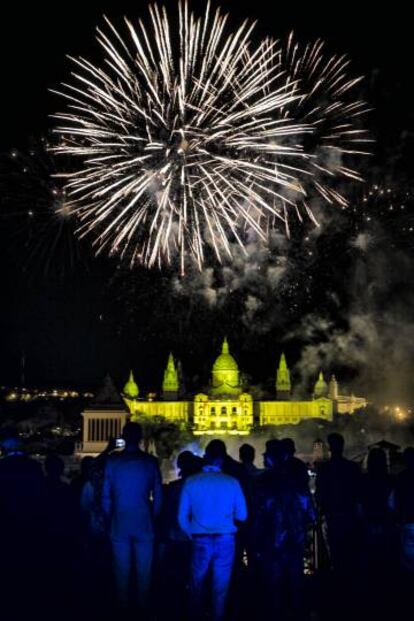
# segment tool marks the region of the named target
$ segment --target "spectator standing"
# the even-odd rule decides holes
[[[212,617],[214,621],[224,621],[229,587],[235,560],[235,535],[237,531],[237,522],[244,522],[247,517],[247,509],[245,499],[239,482],[233,477],[221,471],[227,455],[226,446],[221,440],[212,440],[206,448],[205,463],[202,472],[187,479],[182,490],[179,507],[178,519],[181,529],[191,538],[191,580],[190,587],[191,609],[191,621],[199,621],[202,616],[202,607],[203,592],[211,574]]]
[[[103,487],[103,507],[108,520],[116,586],[119,602],[124,613],[130,608],[129,591],[132,575],[137,582],[133,587],[134,601],[143,617],[148,617],[154,545],[155,521],[160,514],[162,503],[162,487],[160,471],[157,460],[140,449],[139,444],[142,438],[142,427],[136,423],[129,422],[124,427],[122,436],[125,442],[125,448],[121,453],[113,455],[109,458],[106,466]]]

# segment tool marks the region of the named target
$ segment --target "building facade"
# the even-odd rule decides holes
[[[299,400],[292,397],[292,388],[290,371],[283,353],[276,371],[273,396],[257,401],[242,383],[238,365],[231,353],[227,339],[223,340],[221,352],[213,364],[209,389],[190,398],[182,397],[179,367],[170,353],[164,373],[161,396],[150,395],[145,398],[141,397],[139,388],[132,371],[123,389],[118,403],[119,409],[114,408],[114,388],[110,389],[112,401],[105,411],[102,406],[102,398],[98,397],[95,404],[83,413],[84,449],[89,451],[95,443],[103,444],[106,433],[109,438],[127,419],[138,422],[144,418],[160,417],[180,425],[189,425],[195,435],[247,435],[256,427],[295,424],[311,419],[333,420],[334,414],[352,413],[368,404],[363,397],[340,395],[337,380],[333,375],[327,383],[321,370],[314,386],[312,395],[307,399]]]

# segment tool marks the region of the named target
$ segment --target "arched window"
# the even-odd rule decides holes
[[[216,414],[216,411],[215,407],[212,407],[211,410],[211,414],[214,415]]]
[[[237,414],[237,407],[233,407],[232,410],[232,414],[235,415]]]
[[[221,413],[222,415],[226,415],[227,413],[227,408],[223,406],[221,409]]]

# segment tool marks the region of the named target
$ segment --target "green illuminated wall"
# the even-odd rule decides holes
[[[333,403],[332,399],[323,398],[307,401],[261,401],[259,404],[259,423],[261,426],[270,425],[297,424],[304,420],[315,418],[321,418],[330,421],[333,419]]]
[[[229,398],[223,399],[211,397],[208,395],[201,393],[194,398],[194,432],[197,434],[209,433],[214,434],[221,433],[248,434],[252,428],[254,423],[253,412],[253,401],[251,396],[247,393],[243,393],[236,399]]]
[[[191,409],[192,403],[188,401],[160,401],[138,400],[132,400],[124,397],[125,402],[131,414],[131,421],[138,423],[141,415],[148,416],[160,416],[172,421],[180,423],[188,422],[190,419]]]
[[[141,416],[152,417],[159,416],[177,423],[187,423],[192,425],[194,434],[232,434],[247,435],[255,425],[255,412],[259,426],[297,424],[304,420],[316,418],[332,421],[334,411],[341,412],[357,403],[361,408],[366,405],[365,399],[338,395],[338,386],[335,378],[331,378],[329,388],[321,371],[315,384],[313,398],[306,400],[290,400],[291,384],[290,374],[284,354],[282,354],[276,374],[276,394],[274,400],[253,401],[252,395],[242,390],[238,365],[231,354],[228,342],[224,339],[221,352],[214,363],[210,388],[206,393],[199,393],[193,399],[179,400],[177,396],[180,388],[177,367],[171,353],[163,378],[162,389],[163,399],[138,399],[139,391],[132,372],[124,388],[123,396],[130,412],[132,421],[139,421]]]

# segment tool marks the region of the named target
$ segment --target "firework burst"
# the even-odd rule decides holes
[[[187,2],[179,2],[178,28],[171,22],[164,8],[150,6],[149,26],[139,20],[136,26],[127,21],[128,36],[124,39],[107,19],[105,30],[97,29],[97,39],[105,55],[105,67],[97,66],[82,58],[72,59],[76,66],[71,83],[64,84],[60,93],[68,102],[67,112],[56,115],[59,122],[58,132],[65,141],[56,151],[75,157],[75,171],[67,180],[67,189],[77,208],[81,235],[92,235],[97,251],[119,254],[132,264],[139,262],[147,266],[160,265],[179,256],[182,272],[189,254],[201,268],[208,248],[212,248],[219,260],[231,254],[231,243],[235,240],[243,247],[243,231],[247,227],[266,239],[266,218],[271,215],[286,224],[289,210],[294,204],[292,196],[303,192],[293,159],[301,154],[298,137],[311,129],[305,125],[292,122],[286,111],[298,95],[295,80],[287,80],[278,63],[279,49],[276,43],[264,42],[256,46],[251,42],[252,24],[245,22],[235,32],[228,32],[227,17],[218,9],[214,14],[208,4],[204,17],[198,19],[188,10]]]
[[[75,220],[72,216],[72,207],[63,183],[58,177],[55,158],[51,151],[57,143],[48,137],[33,141],[28,151],[13,150],[7,155],[2,155],[0,167],[1,210],[0,221],[11,241],[10,248],[15,251],[16,258],[22,265],[23,270],[38,271],[42,274],[64,276],[75,269],[86,257],[75,232],[76,226]]]
[[[353,165],[353,161],[360,156],[368,155],[367,146],[372,142],[361,122],[369,109],[365,102],[354,93],[362,77],[350,77],[348,73],[350,61],[346,55],[339,56],[327,54],[323,40],[317,40],[313,43],[303,44],[296,41],[292,32],[280,49],[279,67],[287,72],[288,79],[300,85],[300,97],[296,98],[284,113],[289,116],[293,116],[299,122],[311,126],[313,130],[304,136],[303,149],[307,165],[307,175],[302,176],[302,182],[306,192],[306,198],[303,202],[307,214],[316,221],[309,204],[314,195],[318,195],[329,203],[346,207],[349,201],[341,190],[341,183],[346,180],[362,180],[360,173]],[[301,164],[304,168],[303,158]]]

